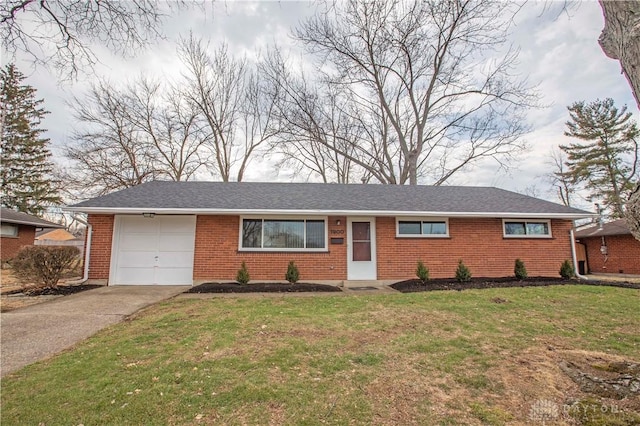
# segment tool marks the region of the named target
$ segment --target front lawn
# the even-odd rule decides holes
[[[561,363],[583,367],[591,373],[620,361],[636,363],[640,361],[640,291],[632,289],[583,286],[560,286],[341,297],[334,296],[250,298],[176,299],[150,308],[129,321],[106,329],[67,353],[26,368],[2,379],[2,425],[33,424],[146,424],[495,424],[554,421],[564,424],[596,422],[604,415],[604,424],[632,424],[640,419],[640,396],[617,401],[584,392],[560,367]]]

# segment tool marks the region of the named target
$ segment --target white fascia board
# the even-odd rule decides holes
[[[380,210],[368,211],[360,210],[356,211],[350,210],[287,210],[231,209],[155,208],[116,208],[94,207],[65,207],[65,211],[93,214],[138,214],[149,213],[173,215],[253,215],[286,216],[292,215],[315,216],[362,216],[395,217],[434,217],[487,218],[556,219],[574,220],[584,218],[597,217],[597,214],[589,213],[539,213],[487,212],[452,212],[430,211],[396,211]]]
[[[26,220],[0,219],[0,222],[9,224],[22,225],[33,226],[39,228],[66,228],[62,225],[51,223],[42,223],[31,221]]]

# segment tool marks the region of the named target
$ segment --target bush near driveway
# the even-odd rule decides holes
[[[21,249],[11,262],[15,275],[24,283],[34,283],[38,287],[45,287],[52,288],[56,287],[63,274],[74,262],[78,257],[80,253],[77,247],[67,246],[28,246]]]

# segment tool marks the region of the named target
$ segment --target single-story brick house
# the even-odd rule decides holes
[[[47,228],[64,228],[64,226],[44,220],[36,216],[2,207],[0,211],[1,232],[0,245],[1,260],[4,262],[13,258],[22,247],[27,246],[34,245],[36,229]]]
[[[633,237],[624,219],[619,219],[601,225],[597,224],[577,230],[575,234],[578,243],[584,247],[586,269],[591,273],[609,273],[640,274],[640,242]]]
[[[557,276],[562,262],[571,258],[571,230],[575,219],[594,216],[587,212],[504,190],[486,187],[359,185],[291,183],[163,182],[155,181],[96,198],[68,207],[70,211],[87,213],[91,231],[89,279],[94,282],[114,284],[191,284],[211,280],[233,280],[242,261],[246,261],[252,280],[283,280],[289,260],[295,260],[303,280],[335,282],[346,280],[396,280],[414,277],[417,261],[422,259],[434,278],[454,276],[458,260],[462,259],[475,276],[499,277],[512,275],[515,258],[523,259],[531,276]]]

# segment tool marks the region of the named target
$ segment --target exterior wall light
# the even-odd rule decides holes
[[[148,218],[153,218],[155,217],[155,213],[149,213],[145,212],[144,214],[143,212],[143,217]]]

